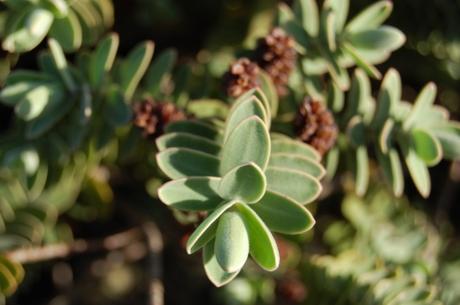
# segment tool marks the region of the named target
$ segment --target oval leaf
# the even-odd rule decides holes
[[[189,176],[219,176],[219,171],[218,171],[220,162],[219,159],[211,155],[190,149],[182,148],[169,148],[157,154],[156,158],[159,167],[166,175],[172,179],[177,179]]]
[[[269,166],[274,167],[298,170],[308,174],[320,180],[324,176],[326,172],[322,165],[316,161],[310,158],[295,154],[279,153],[275,153],[270,156]]]
[[[278,268],[280,260],[278,248],[275,239],[267,227],[257,214],[249,207],[243,204],[238,206],[239,212],[243,219],[249,236],[250,253],[254,260],[265,270],[272,271]]]
[[[189,255],[199,250],[211,240],[214,238],[217,227],[217,223],[216,222],[223,213],[237,203],[235,201],[231,201],[221,205],[215,210],[210,214],[206,218],[195,230],[190,236],[187,242],[186,246],[186,250]]]
[[[298,234],[307,231],[313,227],[315,223],[313,217],[307,209],[289,198],[280,194],[271,191],[267,191],[262,199],[257,203],[251,206],[251,207],[272,231],[287,234]]]
[[[174,148],[172,147],[181,148],[187,148],[211,154],[216,155],[220,152],[221,146],[215,142],[203,137],[187,133],[177,132],[169,133],[157,138],[156,143],[158,150],[162,151],[168,148]]]
[[[203,248],[203,262],[206,274],[211,282],[217,287],[220,287],[228,283],[234,279],[238,275],[239,271],[229,273],[222,269],[217,261],[216,257],[214,253],[214,242],[210,242]]]
[[[322,188],[321,184],[312,176],[296,170],[285,169],[273,167],[268,167],[265,173],[267,180],[267,189],[284,195],[292,199],[301,204],[306,204],[312,202],[320,195]]]
[[[171,181],[163,185],[158,191],[158,197],[167,205],[180,210],[189,211],[203,211],[215,209],[222,201],[222,199],[217,192],[221,178],[213,177],[191,177],[172,181]]]
[[[270,140],[268,132],[264,123],[259,117],[253,116],[243,121],[232,131],[224,145],[222,151],[220,173],[224,175],[235,167],[248,162],[253,162],[263,170],[265,169],[268,162],[270,151]]]
[[[411,145],[417,154],[427,165],[432,166],[438,164],[442,157],[442,150],[441,145],[437,139],[429,132],[422,129],[413,129],[410,134],[411,141]]]
[[[320,161],[321,157],[319,153],[311,146],[307,144],[297,141],[292,140],[286,137],[282,139],[274,139],[271,144],[271,151],[274,155],[274,153],[282,153],[295,154],[303,156],[307,158],[310,158],[316,161]]]
[[[215,237],[214,251],[217,261],[224,271],[229,272],[236,272],[240,270],[246,262],[249,252],[249,239],[244,222],[241,216],[238,212],[228,211],[223,214],[220,218]]]
[[[266,180],[263,172],[256,164],[251,162],[237,167],[228,172],[222,179],[218,188],[218,192],[221,197],[227,199],[241,200],[246,203],[254,203],[261,199],[265,192],[266,188]]]

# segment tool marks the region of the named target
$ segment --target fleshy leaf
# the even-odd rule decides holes
[[[377,156],[379,163],[380,167],[381,167],[386,178],[393,191],[394,195],[398,197],[402,195],[404,188],[404,176],[401,162],[397,150],[391,147],[386,155],[381,152],[377,150]]]
[[[321,184],[312,176],[296,170],[278,168],[274,167],[268,167],[265,173],[266,175],[268,185],[267,189],[284,195],[292,199],[301,204],[306,204],[312,202],[320,195],[322,188]]]
[[[318,179],[320,179],[324,176],[326,172],[324,168],[316,161],[310,158],[295,154],[281,153],[275,153],[270,156],[269,166],[274,167],[298,170],[305,173],[309,174]]]
[[[349,35],[347,39],[354,47],[362,49],[368,49],[372,50],[377,49],[388,52],[389,51],[393,51],[401,47],[405,42],[405,37],[403,33],[397,29],[389,26],[383,26],[376,29],[370,29],[359,32],[354,33]]]
[[[425,198],[429,196],[431,189],[431,182],[429,172],[426,165],[422,159],[420,159],[416,152],[409,146],[405,143],[400,143],[404,155],[405,161],[411,177],[421,195]]]
[[[223,177],[218,188],[219,195],[223,198],[232,200],[241,200],[246,203],[254,203],[261,199],[265,192],[266,188],[266,180],[263,172],[256,164],[251,162],[251,163],[241,165],[231,170]]]
[[[267,124],[268,120],[266,112],[262,103],[255,97],[253,96],[248,99],[236,103],[231,110],[226,123],[225,133],[224,138],[224,142],[233,130],[243,121],[248,118],[252,116],[256,116],[263,120]]]
[[[242,204],[238,206],[239,212],[243,219],[249,236],[249,251],[254,260],[265,270],[272,271],[278,268],[280,260],[278,248],[275,240],[269,229],[267,227],[257,214],[249,207],[246,205]]]
[[[177,132],[168,133],[156,139],[156,144],[159,150],[162,151],[168,148],[176,147],[177,148],[187,148],[195,150],[214,155],[216,155],[221,151],[221,146],[215,142],[203,137],[194,135],[189,133]]]
[[[209,154],[186,148],[169,148],[159,153],[156,156],[158,165],[165,174],[172,179],[177,179],[189,176],[219,176],[219,171],[218,171],[220,162],[219,159]]]
[[[222,201],[222,199],[217,192],[221,178],[215,177],[189,177],[168,182],[161,187],[158,191],[158,197],[167,205],[180,210],[189,211],[202,211],[215,209]]]
[[[349,22],[344,30],[351,33],[368,29],[376,28],[382,24],[390,15],[393,9],[393,3],[388,0],[383,0],[375,3],[369,6],[362,11]]]
[[[389,69],[385,75],[380,88],[378,99],[378,104],[374,120],[373,121],[373,126],[377,129],[381,129],[385,123],[388,117],[392,115],[396,108],[401,98],[401,81],[399,73],[394,69]]]
[[[297,234],[305,232],[312,228],[315,223],[312,215],[306,208],[285,196],[271,191],[267,191],[262,199],[257,203],[250,206],[259,215],[263,221],[272,231],[287,234]]]
[[[450,122],[439,126],[433,127],[432,131],[441,144],[443,153],[443,157],[453,160],[457,160],[460,159],[460,124],[457,122]]]
[[[134,93],[141,79],[145,73],[153,56],[154,50],[154,43],[150,41],[145,42],[140,44],[128,54],[127,58],[124,61],[121,66],[120,77],[120,83],[123,90],[126,98],[130,100]]]
[[[240,214],[234,211],[227,211],[220,217],[215,236],[214,252],[216,256],[217,261],[224,271],[232,273],[232,272],[236,272],[242,268],[248,258],[249,250],[249,239],[245,224]]]
[[[408,116],[404,119],[403,124],[403,129],[407,131],[412,127],[418,122],[424,125],[425,121],[425,114],[432,106],[435,100],[437,89],[435,83],[428,83],[422,90],[417,97],[411,110]]]
[[[369,159],[367,150],[366,146],[360,146],[356,148],[355,157],[355,166],[354,170],[355,174],[355,191],[358,196],[363,196],[366,192],[368,187],[369,179]]]
[[[309,145],[298,141],[295,141],[286,137],[287,138],[281,139],[274,139],[271,144],[271,150],[272,154],[277,153],[284,153],[295,154],[307,157],[312,159],[316,161],[320,161],[321,157],[315,149]]]
[[[186,246],[186,250],[188,254],[192,254],[200,249],[215,237],[217,226],[217,221],[223,213],[237,203],[235,201],[231,201],[225,203],[221,205],[205,218],[205,219],[195,230],[190,236],[187,242]]]
[[[270,151],[270,139],[264,123],[259,117],[253,116],[243,121],[232,131],[224,145],[222,151],[220,173],[224,175],[235,167],[248,162],[253,162],[259,166],[263,170],[265,169],[268,162]]]
[[[203,250],[203,262],[206,274],[211,282],[217,287],[220,287],[230,282],[236,277],[240,270],[231,273],[224,271],[217,261],[216,257],[214,253],[214,242],[212,241],[207,243]]]
[[[301,21],[303,26],[308,33],[309,34],[314,37],[318,35],[319,29],[319,12],[316,0],[297,0],[294,4],[294,12],[297,18]]]
[[[98,88],[101,84],[107,72],[111,70],[113,64],[116,56],[119,44],[119,38],[117,34],[113,33],[101,41],[98,45],[96,49],[91,57],[91,64],[89,68],[90,72],[89,77],[91,84],[94,88]]]
[[[414,150],[417,154],[428,166],[432,166],[436,164],[441,160],[442,156],[442,150],[441,145],[437,139],[429,132],[425,130],[421,129],[413,129],[410,134],[411,140],[411,145]]]
[[[173,122],[167,125],[165,129],[166,133],[177,132],[190,133],[190,134],[199,136],[215,141],[220,141],[222,136],[222,132],[217,127],[202,121],[194,120],[185,120],[183,121],[179,121]]]
[[[166,49],[155,58],[151,66],[146,75],[145,82],[147,90],[154,96],[160,91],[161,85],[164,79],[171,71],[177,59],[177,52],[173,49]]]
[[[65,17],[60,18],[56,18],[53,23],[50,30],[50,36],[57,40],[65,51],[72,51],[77,49],[81,46],[82,42],[82,29],[78,19],[74,12],[69,11]]]

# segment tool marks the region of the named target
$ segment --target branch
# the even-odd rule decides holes
[[[65,258],[73,255],[90,252],[111,251],[123,248],[131,244],[135,241],[145,238],[145,234],[142,228],[137,227],[115,234],[111,235],[101,239],[92,240],[78,239],[71,243],[60,243],[38,247],[24,248],[10,251],[2,254],[7,258],[13,261],[24,264],[27,263],[33,263],[56,259],[59,258]]]

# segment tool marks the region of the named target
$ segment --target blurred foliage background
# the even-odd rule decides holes
[[[281,268],[273,274],[264,273],[250,265],[236,280],[224,288],[216,289],[207,280],[201,268],[200,257],[186,255],[183,249],[184,240],[192,228],[180,224],[168,209],[157,200],[152,202],[148,192],[157,188],[156,180],[144,187],[143,180],[154,175],[127,159],[120,168],[111,168],[110,188],[105,188],[105,172],[93,172],[85,180],[78,202],[65,216],[75,236],[82,238],[96,238],[129,226],[125,217],[126,207],[135,203],[140,211],[158,224],[164,240],[163,282],[165,289],[165,304],[438,304],[455,305],[460,303],[460,206],[456,203],[460,197],[460,164],[444,162],[430,170],[433,185],[430,197],[423,200],[412,185],[408,185],[403,199],[396,199],[376,185],[378,181],[372,181],[369,193],[364,199],[353,197],[351,187],[338,191],[330,184],[330,195],[316,205],[317,227],[307,235],[286,239],[278,237],[283,259]],[[223,94],[216,91],[220,77],[233,59],[235,50],[254,47],[257,38],[266,34],[275,15],[278,0],[114,0],[115,21],[113,31],[120,34],[120,54],[125,55],[141,40],[154,40],[157,54],[169,48],[177,49],[178,63],[189,67],[189,71],[174,70],[174,76],[189,73],[195,76],[186,91],[190,98],[206,95],[218,98]],[[403,48],[395,52],[379,69],[385,71],[391,67],[397,68],[404,79],[403,97],[410,101],[427,81],[433,80],[439,87],[437,103],[447,108],[455,119],[460,119],[460,0],[394,0],[394,11],[388,23],[402,30],[408,39]],[[148,251],[134,242],[131,255],[117,251],[106,254],[93,254],[28,266],[25,281],[7,304],[144,304],[149,280],[144,268],[149,256],[136,255]],[[37,69],[36,56],[46,46],[43,42],[37,49],[21,56],[15,68]],[[4,132],[11,126],[13,110],[0,104],[0,132]],[[374,1],[352,0],[351,15]],[[143,144],[137,157],[152,154],[149,144]],[[60,234],[66,234],[69,228],[63,227]]]

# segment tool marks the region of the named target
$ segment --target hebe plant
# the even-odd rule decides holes
[[[316,151],[308,145],[279,134],[269,134],[271,119],[270,103],[262,91],[258,89],[250,91],[239,98],[233,105],[225,123],[202,120],[191,120],[172,123],[167,128],[167,133],[156,140],[159,151],[157,155],[158,165],[167,176],[174,180],[163,185],[158,192],[160,199],[169,206],[183,211],[207,211],[208,215],[189,237],[186,248],[189,255],[203,248],[203,262],[207,275],[215,285],[220,286],[226,284],[238,274],[245,263],[249,254],[263,268],[270,271],[275,270],[279,264],[279,253],[275,240],[270,231],[288,234],[295,234],[307,231],[314,225],[314,219],[310,213],[303,205],[310,203],[317,198],[321,191],[319,180],[326,173],[320,163],[320,157]]]
[[[349,195],[342,205],[342,212],[351,226],[335,221],[326,232],[326,242],[336,256],[315,254],[300,270],[312,288],[312,295],[332,303],[339,299],[345,302],[371,304],[437,304],[431,278],[437,257],[426,257],[427,248],[439,252],[439,235],[416,230],[419,225],[425,227],[427,220],[407,224],[405,212],[377,217],[399,203],[390,196],[367,199],[368,185],[374,180],[372,168],[375,162],[396,196],[404,197],[407,171],[421,195],[426,198],[431,192],[430,168],[444,159],[454,160],[460,158],[460,124],[450,119],[448,111],[435,103],[437,87],[431,82],[421,90],[413,104],[403,100],[400,72],[393,68],[384,73],[378,94],[372,92],[373,79],[381,80],[382,74],[375,65],[382,63],[405,42],[405,35],[394,27],[383,25],[393,9],[392,1],[377,1],[349,19],[350,0],[325,0],[320,9],[316,0],[296,0],[291,7],[280,3],[273,24],[276,30],[266,29],[269,39],[252,51],[242,52],[247,56],[230,76],[235,91],[220,86],[224,77],[217,66],[221,58],[202,51],[198,60],[189,65],[177,65],[178,52],[167,49],[153,60],[154,44],[148,41],[139,44],[123,58],[118,57],[119,36],[105,33],[113,22],[113,9],[110,0],[3,0],[1,4],[1,47],[6,54],[0,63],[2,86],[0,101],[14,112],[13,127],[0,136],[0,303],[14,292],[24,277],[24,268],[10,252],[28,247],[73,242],[66,216],[75,217],[71,207],[79,207],[86,194],[94,191],[91,202],[111,202],[114,195],[108,176],[98,173],[144,170],[132,176],[155,182],[150,193],[173,210],[203,217],[188,239],[185,248],[189,254],[202,250],[204,270],[215,286],[225,285],[238,275],[250,256],[264,270],[273,271],[280,266],[280,252],[274,234],[300,234],[309,230],[316,224],[313,215],[305,206],[318,199],[324,184],[337,193]],[[313,146],[296,139],[293,121],[300,112],[301,103],[311,98],[320,104],[339,137],[326,142],[336,145],[322,157]],[[144,101],[157,111],[142,113],[156,131],[143,138],[133,122],[138,114],[132,104]],[[38,70],[10,69],[24,53],[37,50],[41,44],[47,49],[37,55]],[[411,270],[419,263],[430,267],[422,282]],[[310,138],[335,136],[336,132],[319,135],[318,126],[305,126]],[[356,199],[342,183],[351,171],[354,178]],[[167,106],[190,119],[169,122]],[[308,124],[324,124],[324,116],[302,120]],[[368,256],[344,250],[353,244]],[[236,99],[222,97],[229,92],[236,92]]]

